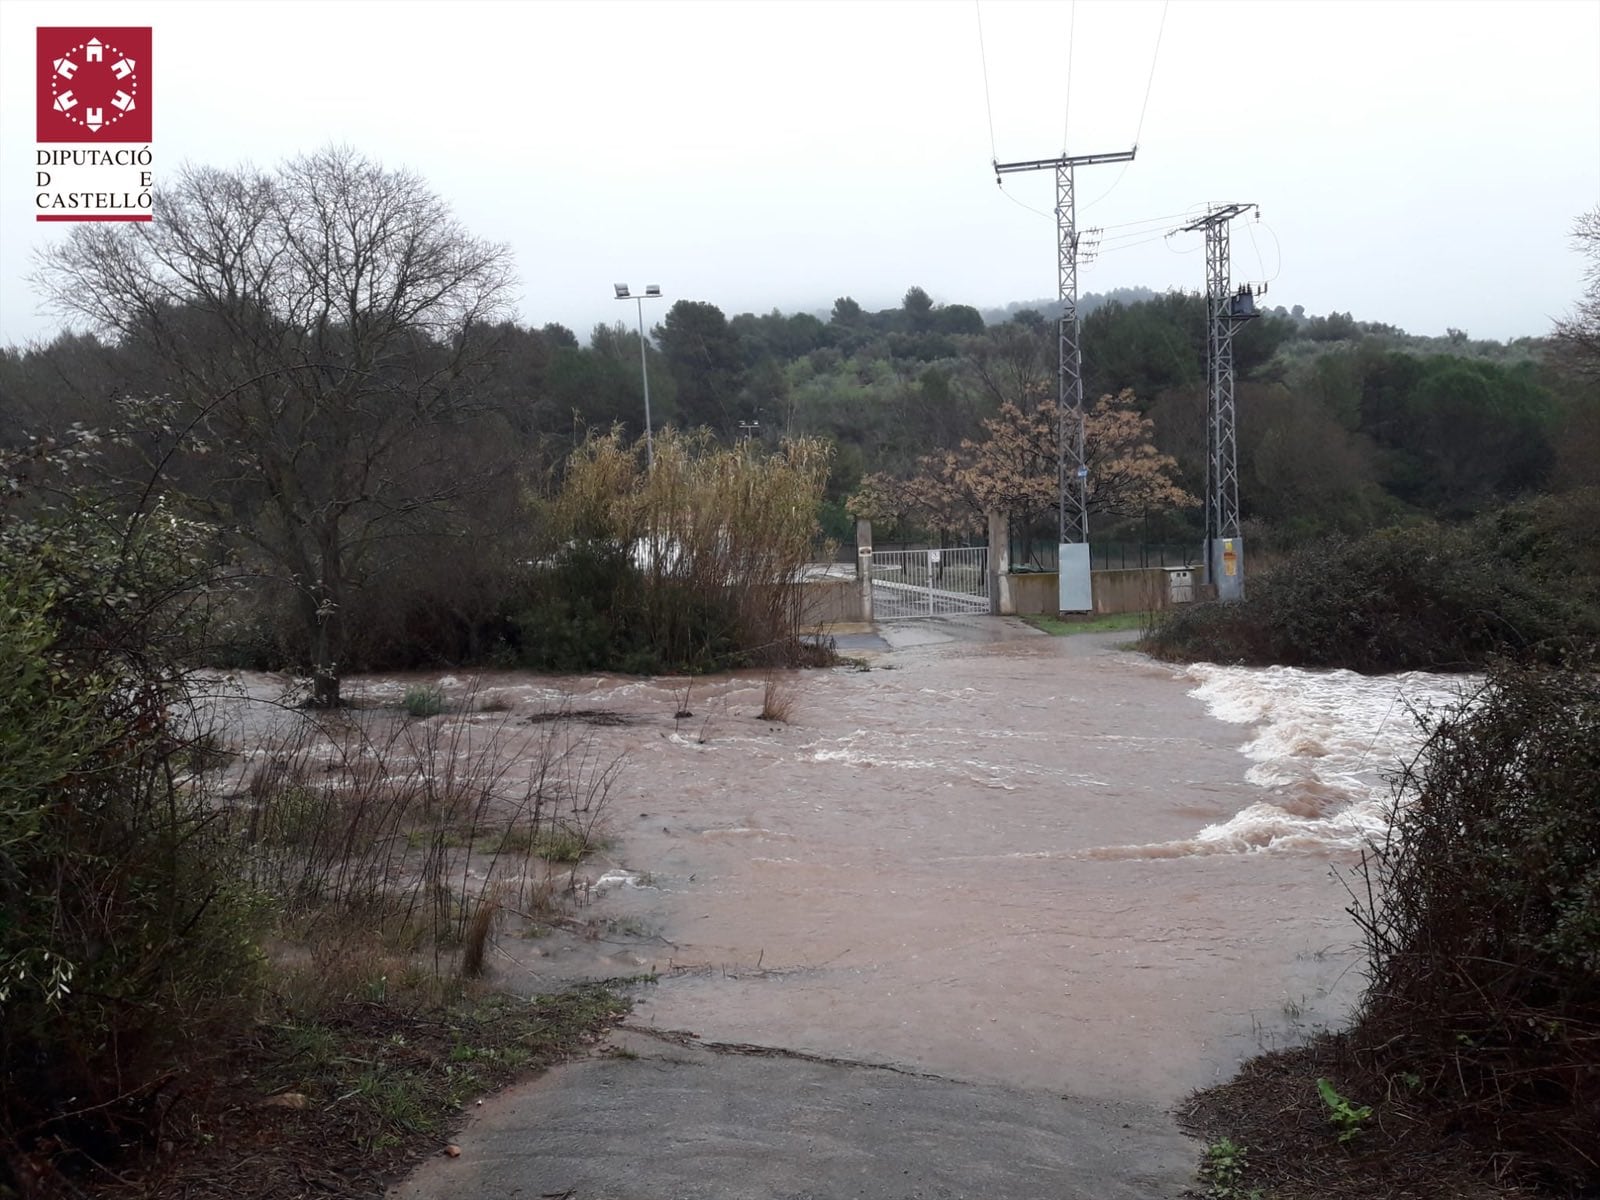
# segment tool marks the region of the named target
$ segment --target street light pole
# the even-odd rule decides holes
[[[645,416],[645,426],[648,467],[653,470],[654,463],[652,422],[651,418],[646,345],[642,317],[642,303],[645,298],[659,299],[663,296],[658,284],[647,284],[643,295],[635,296],[630,294],[629,284],[614,284],[615,298],[622,301],[631,298],[636,299],[641,356],[641,370]]]

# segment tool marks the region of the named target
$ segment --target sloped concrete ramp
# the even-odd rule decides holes
[[[568,1065],[486,1103],[459,1139],[460,1158],[437,1157],[392,1193],[393,1200],[736,1200],[1153,1200],[1180,1197],[1191,1178],[1196,1149],[1163,1114],[1139,1106],[968,1084],[930,1076],[741,1047],[704,1047],[693,1040],[619,1030],[611,1055]]]

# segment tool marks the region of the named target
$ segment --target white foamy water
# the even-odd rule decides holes
[[[1259,798],[1225,821],[1207,825],[1191,837],[1157,844],[1100,848],[1088,853],[1095,858],[1163,858],[1262,851],[1355,850],[1385,830],[1393,793],[1393,778],[1415,757],[1426,736],[1425,724],[1471,700],[1482,677],[1418,672],[1372,677],[1344,670],[1318,671],[1284,667],[1254,668],[1197,664],[1187,669],[1185,677],[1198,683],[1189,694],[1203,701],[1212,717],[1231,724],[1253,726],[1254,736],[1239,749],[1252,762],[1244,778],[1261,791]]]
[[[1187,674],[1199,684],[1192,691],[1218,720],[1255,727],[1255,737],[1240,749],[1253,762],[1245,777],[1265,794],[1226,822],[1206,826],[1177,853],[1233,852],[1268,849],[1352,849],[1384,830],[1394,774],[1414,758],[1424,739],[1423,719],[1454,709],[1473,694],[1481,679],[1476,676],[1449,676],[1418,672],[1369,678],[1349,671],[1313,671],[1287,667],[1251,668],[1197,664]]]

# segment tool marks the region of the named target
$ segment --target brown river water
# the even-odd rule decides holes
[[[500,937],[494,963],[500,984],[530,992],[562,979],[657,973],[657,983],[638,988],[634,1024],[1025,1088],[1168,1104],[1230,1073],[1243,1058],[1339,1021],[1361,989],[1360,961],[1344,881],[1363,836],[1381,829],[1387,773],[1419,743],[1414,709],[1451,703],[1462,682],[1420,674],[1368,680],[1348,673],[1165,665],[1118,646],[1131,634],[1049,638],[1006,618],[885,627],[894,649],[867,655],[870,669],[840,668],[794,675],[789,723],[761,722],[762,678],[733,675],[688,681],[497,674],[445,678],[444,691],[503,701],[514,716],[559,705],[624,714],[627,724],[590,728],[595,756],[622,761],[605,817],[609,846],[587,867],[586,937]],[[355,679],[346,692],[369,703],[392,701],[420,676]],[[267,677],[247,678],[252,694],[267,688]]]

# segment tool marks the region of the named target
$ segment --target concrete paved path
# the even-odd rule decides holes
[[[735,1200],[1151,1200],[1179,1197],[1191,1178],[1196,1151],[1163,1114],[1137,1106],[966,1084],[929,1076],[741,1048],[714,1048],[624,1029],[616,1036],[617,1055],[573,1063],[488,1103],[459,1138],[460,1158],[437,1157],[392,1193],[393,1200]]]
[[[437,1156],[391,1193],[391,1200],[959,1200],[1177,1200],[1192,1183],[1199,1149],[1159,1106],[956,1080],[907,1070],[812,1057],[772,1048],[705,1045],[686,1035],[625,1027],[615,1033],[610,1055],[570,1064],[486,1102],[459,1136],[460,1158]],[[1029,640],[1047,636],[1016,618],[961,617],[890,622],[849,630],[840,649],[879,655],[943,653],[946,647]],[[1131,636],[1124,633],[1067,638],[1073,655],[1101,653]]]

